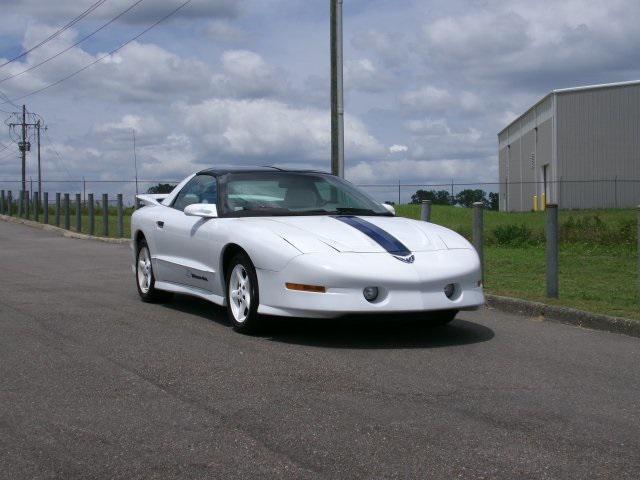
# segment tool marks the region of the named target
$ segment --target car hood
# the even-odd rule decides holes
[[[328,251],[369,253],[379,253],[388,251],[371,236],[351,224],[331,216],[293,216],[289,217],[252,218],[252,221],[263,224],[261,226],[268,228],[303,253],[310,253]],[[470,248],[469,243],[453,231],[432,224],[400,217],[372,216],[352,217],[367,222],[403,244],[410,252],[430,251],[457,248]]]

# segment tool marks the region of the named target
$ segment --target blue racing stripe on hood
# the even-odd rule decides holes
[[[353,216],[333,216],[331,217],[353,227],[366,235],[377,243],[389,253],[395,256],[405,257],[411,255],[411,251],[401,242],[396,238],[381,228],[361,218]]]

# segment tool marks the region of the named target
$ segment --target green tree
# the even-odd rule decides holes
[[[489,192],[488,196],[489,200],[489,209],[494,210],[499,210],[499,194],[496,192]]]
[[[444,190],[434,191],[436,190],[423,190],[421,189],[411,196],[411,203],[415,204],[419,204],[424,200],[431,200],[433,204],[440,205],[447,205],[451,204],[451,197],[448,191]]]
[[[470,207],[476,202],[483,202],[485,207],[489,207],[489,202],[486,197],[486,191],[479,189],[465,189],[456,194],[455,198],[457,204],[466,207]]]
[[[148,194],[164,194],[171,193],[172,191],[175,187],[176,186],[171,184],[165,183],[158,183],[160,184],[150,187],[147,191]]]

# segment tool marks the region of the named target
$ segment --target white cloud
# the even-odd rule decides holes
[[[384,91],[389,85],[390,78],[382,73],[370,59],[365,58],[363,59],[347,61],[344,66],[344,73],[345,89],[359,90],[371,93],[379,93]]]
[[[285,75],[267,63],[262,56],[254,52],[245,50],[231,50],[223,53],[221,60],[222,72],[213,76],[212,84],[216,97],[228,96],[249,97],[253,98],[271,96],[281,92],[286,88]]]
[[[298,160],[328,161],[330,149],[330,118],[328,112],[309,108],[296,108],[274,100],[247,100],[211,99],[192,106],[183,105],[179,109],[180,114],[189,133],[201,141],[205,150],[218,155],[235,156],[235,158],[258,159],[266,157],[280,157],[281,162],[294,158]],[[345,128],[348,133],[345,137],[345,148],[349,155],[358,158],[383,154],[383,149],[374,137],[368,133],[361,121],[348,115],[345,121]]]
[[[408,147],[404,145],[393,144],[389,149],[389,152],[393,154],[394,153],[399,153],[406,152],[408,151]]]

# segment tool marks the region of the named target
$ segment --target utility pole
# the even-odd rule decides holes
[[[40,133],[41,123],[39,119],[36,123],[37,141],[37,158],[38,180],[38,202],[42,194],[42,186],[41,163],[41,148]]]
[[[333,174],[344,178],[344,119],[343,86],[343,43],[342,20],[342,12],[343,0],[330,0],[330,19],[331,81],[331,169]]]
[[[26,105],[23,105],[22,112],[22,141],[20,145],[21,154],[22,170],[22,192],[26,191],[26,149],[27,151],[26,142]]]
[[[137,196],[139,192],[138,189],[138,176],[137,161],[136,148],[136,144],[135,129],[132,129],[133,147],[134,160],[135,178],[135,183],[136,201],[134,202],[137,206]]]

